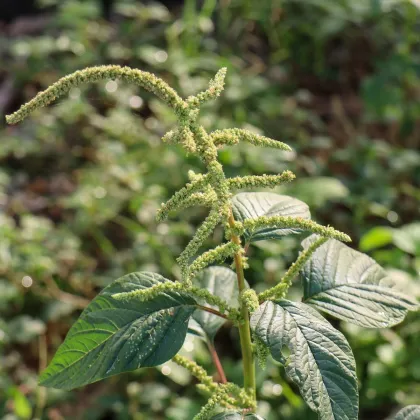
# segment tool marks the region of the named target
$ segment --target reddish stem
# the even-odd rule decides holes
[[[222,318],[227,319],[228,319],[228,317],[220,312],[212,308],[200,305],[196,305],[198,308],[205,311],[216,315]]]
[[[213,344],[210,340],[207,340],[207,342],[211,356],[220,378],[220,382],[224,384],[228,383],[227,382],[227,379],[222,365],[219,358],[218,354]]]

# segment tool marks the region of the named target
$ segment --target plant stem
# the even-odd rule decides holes
[[[225,384],[227,383],[227,379],[222,365],[219,358],[218,354],[212,342],[208,339],[207,342],[210,353],[214,364],[217,370],[220,380],[221,383]]]
[[[246,306],[240,301],[240,310],[243,320],[239,325],[240,342],[242,351],[244,375],[244,388],[251,391],[255,400],[256,394],[255,369],[254,357],[252,349],[252,345],[250,327],[249,312]],[[243,264],[241,252],[237,252],[234,257],[239,291],[240,295],[245,288],[245,284]],[[231,241],[239,245],[241,244],[239,236],[233,235],[232,234]],[[229,217],[229,225],[233,228],[235,221],[232,212]]]
[[[226,319],[228,319],[228,317],[220,312],[212,308],[204,306],[197,304],[196,307],[202,310],[213,314],[223,318]]]
[[[200,309],[203,311],[210,312],[210,313],[215,315],[220,316],[220,318],[228,319],[228,317],[224,314],[223,314],[217,310],[212,308],[210,308],[207,306],[200,305],[196,305],[198,309]]]
[[[35,407],[34,420],[41,420],[44,409],[46,403],[46,399],[47,395],[46,394],[47,390],[45,387],[38,385],[36,392],[36,403]],[[47,351],[48,353],[47,346],[47,339],[45,335],[41,335],[38,342],[39,362],[39,375],[47,366],[47,356],[48,358]]]

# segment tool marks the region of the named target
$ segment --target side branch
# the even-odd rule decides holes
[[[188,153],[192,153],[192,154],[196,152],[196,146],[194,138],[192,133],[190,129],[184,125],[180,127],[169,131],[161,138],[164,143],[175,144],[182,144],[182,145]]]
[[[207,192],[201,192],[193,193],[173,209],[178,211],[187,208],[195,206],[201,206],[211,208],[213,207],[217,199],[216,194],[212,191]]]
[[[196,254],[198,250],[202,245],[207,238],[212,232],[221,220],[222,216],[218,208],[213,208],[210,212],[208,216],[197,230],[193,238],[188,244],[184,250],[177,259],[178,264],[179,263],[184,279],[188,278],[188,264],[191,257]]]
[[[265,187],[269,188],[273,188],[277,186],[291,181],[295,179],[295,175],[291,171],[287,170],[278,175],[271,175],[249,176],[237,177],[229,178],[226,180],[230,190],[233,189],[256,188],[261,188]]]
[[[45,90],[39,93],[30,101],[13,114],[6,116],[7,123],[11,124],[15,124],[27,117],[31,113],[38,108],[44,107],[60,97],[66,94],[73,88],[86,83],[109,79],[121,79],[127,82],[135,84],[156,95],[177,112],[181,112],[186,107],[185,103],[179,95],[165,82],[151,73],[127,67],[123,67],[115,65],[92,67],[77,71],[60,79]]]
[[[215,315],[227,320],[229,319],[229,317],[212,308],[200,305],[197,305],[197,308],[204,311]]]
[[[256,219],[248,219],[243,222],[244,228],[251,231],[262,228],[276,228],[280,229],[287,228],[294,228],[312,232],[328,238],[333,238],[345,242],[350,242],[351,238],[346,234],[336,230],[334,228],[322,226],[311,220],[301,218],[297,218],[289,216],[261,216]]]
[[[173,362],[186,369],[211,393],[218,393],[222,390],[225,391],[221,402],[218,398],[218,402],[222,405],[228,404],[234,407],[239,406],[243,408],[255,408],[255,402],[247,394],[245,390],[232,383],[221,384],[215,383],[203,368],[193,361],[179,355],[177,355],[172,358]],[[236,398],[232,398],[229,393],[233,394]]]
[[[208,374],[204,368],[200,366],[195,362],[184,357],[179,355],[177,355],[172,358],[173,362],[186,369],[197,379],[203,384],[212,390],[218,389],[218,384],[214,382],[212,378]]]
[[[157,211],[156,220],[161,221],[166,220],[170,211],[176,210],[184,201],[194,193],[197,192],[205,187],[208,181],[209,175],[208,174],[204,175],[195,175],[195,179],[184,187],[176,192],[167,202],[162,204],[160,209]]]
[[[173,291],[184,293],[206,302],[207,304],[218,307],[220,311],[200,305],[195,305],[200,309],[209,312],[226,319],[234,318],[238,318],[237,310],[229,305],[226,301],[218,296],[214,295],[206,289],[191,286],[187,286],[183,283],[176,281],[177,282],[168,281],[170,282],[161,283],[148,288],[127,292],[113,293],[112,298],[119,300],[137,299],[137,300],[142,302],[151,300],[166,292]],[[229,315],[225,315],[226,312]]]
[[[187,292],[186,288],[184,284],[180,282],[175,282],[170,281],[162,283],[147,288],[136,290],[128,292],[122,292],[113,294],[111,298],[118,300],[126,300],[134,298],[140,301],[146,301],[151,300],[155,298],[164,292],[169,291],[183,291]]]
[[[326,237],[320,237],[307,249],[305,251],[301,252],[297,260],[292,264],[283,277],[279,283],[275,286],[259,294],[258,297],[259,301],[262,302],[268,299],[272,299],[281,298],[285,296],[289,287],[290,287],[293,279],[299,272],[315,251],[319,247],[329,239]]]
[[[199,272],[211,264],[216,263],[220,263],[226,260],[227,258],[232,257],[241,250],[240,245],[235,244],[231,242],[228,242],[204,253],[195,259],[193,263],[188,268],[189,272],[188,273],[190,277],[192,277]]]
[[[224,82],[227,70],[227,68],[223,66],[216,74],[214,78],[210,80],[208,89],[202,92],[201,92],[194,96],[187,98],[187,103],[197,108],[201,103],[207,102],[216,98],[220,95],[223,90],[224,86]]]
[[[293,150],[286,144],[281,142],[252,132],[244,129],[233,128],[231,129],[217,130],[211,133],[210,135],[213,141],[216,146],[237,144],[240,141],[244,141],[257,146],[274,148],[287,151]]]

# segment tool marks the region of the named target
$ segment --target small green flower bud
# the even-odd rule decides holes
[[[241,294],[241,299],[242,303],[246,306],[249,312],[252,313],[256,311],[259,307],[259,301],[258,297],[256,293],[253,289],[245,289]]]
[[[259,339],[255,334],[253,337],[254,343],[254,347],[257,358],[258,364],[263,371],[266,367],[266,363],[268,355],[269,357],[270,352],[269,348],[265,345],[263,341]]]

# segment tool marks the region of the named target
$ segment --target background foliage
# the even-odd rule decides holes
[[[274,173],[291,168],[299,179],[278,191],[298,197],[310,204],[314,219],[352,235],[354,247],[368,253],[393,274],[405,291],[420,297],[420,10],[415,1],[389,0],[308,0],[304,2],[289,0],[209,0],[169,5],[125,0],[115,1],[109,11],[103,1],[49,0],[38,14],[9,20],[0,25],[0,113],[4,115],[65,74],[92,64],[121,64],[153,71],[186,96],[206,87],[208,79],[222,66],[228,66],[227,89],[218,101],[206,107],[203,118],[206,128],[256,127],[269,136],[292,144],[294,153],[272,151],[243,146],[224,150],[221,156],[228,175]],[[134,88],[112,81],[76,91],[17,127],[0,127],[0,415],[6,419],[83,419],[190,419],[202,404],[187,373],[169,362],[160,369],[147,369],[112,378],[79,391],[67,392],[37,388],[37,376],[87,302],[103,287],[127,272],[149,270],[171,278],[180,276],[175,260],[204,214],[198,209],[168,222],[158,224],[154,218],[156,207],[185,182],[187,169],[201,169],[198,160],[186,158],[178,148],[161,144],[160,138],[174,123],[173,115],[161,102]],[[347,336],[355,354],[361,388],[361,419],[386,419],[400,407],[420,401],[420,316],[412,314],[403,324],[388,330],[362,330],[343,322],[331,321]],[[274,361],[258,376],[260,414],[269,420],[315,418]],[[280,241],[260,242],[253,248],[246,280],[256,288],[275,284],[299,250],[296,238],[289,237]],[[215,340],[229,379],[241,381],[238,336],[223,328]],[[191,353],[212,371],[210,356],[198,340],[189,338],[182,352]],[[211,239],[221,241],[221,231]]]

